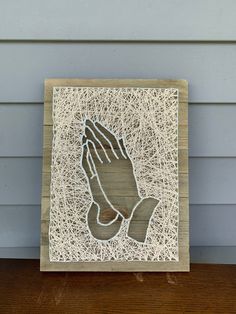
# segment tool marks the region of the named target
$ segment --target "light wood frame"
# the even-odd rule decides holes
[[[45,79],[44,110],[44,120],[43,131],[44,135],[43,148],[42,194],[41,217],[41,235],[40,258],[40,270],[43,271],[189,271],[189,200],[188,177],[188,83],[184,80],[167,80],[145,79]],[[52,118],[52,103],[53,87],[63,87],[61,86],[76,87],[126,87],[161,88],[177,88],[179,92],[178,132],[179,178],[179,232],[178,236],[179,250],[179,261],[163,262],[117,262],[113,261],[109,262],[50,262],[49,257],[49,239],[48,235],[49,225],[50,199],[51,154],[52,152],[52,129],[53,125]]]

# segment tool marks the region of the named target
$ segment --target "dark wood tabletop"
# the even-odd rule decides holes
[[[43,273],[39,271],[39,260],[29,260],[1,259],[0,264],[0,313],[80,313],[84,314],[89,313],[95,314],[100,313],[162,313],[236,313],[236,265],[215,265],[191,264],[191,273],[82,273],[78,272],[56,273]]]

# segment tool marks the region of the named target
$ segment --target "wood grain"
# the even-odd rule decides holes
[[[188,197],[189,195],[188,182],[188,89],[186,80],[137,80],[127,79],[123,80],[119,79],[115,80],[105,79],[50,79],[45,81],[44,127],[43,161],[42,194],[41,227],[41,271],[61,271],[65,270],[70,271],[143,271],[189,271],[189,232]],[[179,145],[179,185],[180,207],[179,236],[179,262],[101,262],[81,262],[75,263],[49,262],[49,242],[48,235],[49,225],[51,166],[52,140],[52,95],[53,87],[59,86],[76,86],[107,87],[119,87],[178,88],[179,92],[178,135]],[[145,220],[144,216],[144,220],[137,223],[135,227],[137,234],[141,233]],[[132,193],[127,186],[126,193],[127,202],[133,197]],[[112,176],[116,175],[116,169],[113,169]],[[121,186],[126,185],[128,182],[120,182]],[[119,197],[119,190],[114,191]]]
[[[226,314],[236,313],[236,265],[211,265],[191,264],[191,273],[144,273],[140,272],[130,273],[39,273],[39,260],[14,260],[6,259],[0,261],[0,312],[5,314],[12,313],[34,314],[41,313],[69,313],[102,314],[115,313],[119,314],[168,313],[222,313]]]

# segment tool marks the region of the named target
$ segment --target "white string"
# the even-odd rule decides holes
[[[178,221],[179,217],[178,188],[178,89],[138,88],[127,88],[55,87],[53,93],[53,137],[51,179],[51,192],[49,242],[50,260],[68,262],[89,261],[178,261]],[[98,241],[91,236],[86,223],[86,216],[92,200],[84,173],[80,165],[82,149],[81,135],[83,131],[83,122],[86,117],[94,121],[100,121],[119,138],[123,138],[128,153],[133,162],[135,175],[137,179],[140,194],[142,198],[151,197],[161,200],[161,204],[157,207],[152,216],[145,244],[139,243],[126,236],[129,220],[123,221],[120,231],[115,237],[107,241]]]

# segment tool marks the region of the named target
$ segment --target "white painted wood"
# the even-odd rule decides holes
[[[236,262],[236,246],[212,246],[204,247],[199,246],[195,247],[191,247],[190,250],[191,262],[196,263],[200,263],[219,264],[235,264]]]
[[[125,2],[114,0],[102,0],[98,1],[90,0],[62,0],[59,2],[56,0],[43,0],[39,1],[23,0],[19,1],[15,0],[1,2],[0,19],[0,39],[15,39],[40,40],[44,39],[63,40],[236,40],[235,27],[236,27],[235,18],[236,4],[234,0],[200,0],[196,1],[192,0],[144,0],[126,0]]]
[[[0,104],[0,157],[9,157],[17,156],[21,157],[30,156],[42,156],[43,136],[43,104]]]
[[[224,157],[236,157],[236,104],[219,104],[215,105],[211,104],[202,104],[198,105],[189,105],[189,144],[190,156],[215,157],[213,156]]]
[[[40,251],[39,247],[0,247],[0,258],[6,258],[15,259],[13,258],[22,259],[39,259],[39,255],[40,255],[39,251]]]
[[[189,83],[189,102],[211,102],[216,103],[235,102],[236,68],[236,51],[235,44],[185,44],[167,43],[163,44],[147,43],[56,43],[21,43],[0,43],[1,56],[0,61],[0,102],[43,102],[43,83],[45,78],[59,77],[64,78],[68,77],[87,78],[144,78],[167,79],[187,79]]]
[[[18,205],[14,206],[0,206],[0,247],[30,247],[39,246],[40,232],[40,206],[28,206],[24,205],[19,206]]]
[[[236,218],[236,205],[190,205],[190,244],[193,246],[236,246],[236,230],[235,226]]]
[[[40,205],[41,186],[41,182],[42,158],[0,158],[0,205]]]
[[[190,204],[236,204],[236,195],[235,191],[236,181],[236,158],[192,158],[189,163],[190,171]]]

